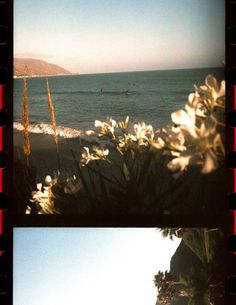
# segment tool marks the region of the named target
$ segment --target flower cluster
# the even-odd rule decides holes
[[[38,183],[37,186],[37,191],[33,191],[32,194],[32,198],[30,201],[35,204],[36,204],[38,210],[38,214],[42,214],[53,213],[55,212],[54,205],[54,200],[55,198],[52,192],[52,186],[56,184],[57,180],[56,179],[52,179],[51,176],[46,176],[44,183],[44,187],[42,183]],[[26,214],[30,214],[32,209],[28,206],[26,210]]]
[[[46,176],[43,186],[42,182],[37,184],[37,191],[32,191],[32,199],[29,201],[37,206],[38,214],[52,214],[59,213],[55,207],[55,201],[57,197],[56,192],[56,188],[60,188],[64,194],[75,195],[81,190],[82,186],[81,181],[77,180],[75,176],[66,178],[67,179],[61,179],[61,176],[57,179],[52,179],[51,176]],[[27,205],[26,214],[31,214],[31,207]]]
[[[201,173],[209,173],[215,170],[218,166],[219,161],[224,158],[225,154],[224,146],[222,137],[224,124],[225,96],[225,82],[221,81],[221,86],[219,87],[216,80],[212,75],[208,75],[205,80],[205,86],[195,86],[196,92],[189,95],[188,102],[185,106],[185,110],[179,110],[171,114],[172,120],[176,127],[170,127],[162,131],[162,148],[170,150],[170,154],[175,157],[168,164],[168,168],[174,171],[177,171],[177,175],[184,170],[190,165],[201,165]]]
[[[148,150],[152,147],[160,151],[164,154],[168,154],[173,157],[166,167],[175,172],[174,176],[177,177],[191,165],[196,165],[201,166],[201,173],[209,173],[213,171],[217,168],[220,161],[224,159],[225,152],[223,143],[225,100],[225,81],[222,81],[220,87],[213,75],[208,75],[205,80],[205,84],[201,86],[194,86],[196,92],[189,94],[188,101],[184,108],[171,114],[173,125],[154,131],[152,125],[146,125],[143,121],[130,126],[128,116],[125,121],[118,123],[109,116],[107,122],[95,121],[95,127],[99,127],[98,137],[105,136],[111,139],[112,144],[122,156],[126,151]],[[96,148],[91,154],[88,147],[84,147],[84,151],[82,155],[81,164],[85,165],[92,160],[106,160],[109,152],[108,149]]]

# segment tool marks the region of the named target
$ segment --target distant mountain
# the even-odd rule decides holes
[[[71,74],[71,72],[57,65],[49,63],[45,61],[36,59],[26,58],[14,58],[14,75],[19,77],[20,76],[25,76],[23,75],[32,76],[39,76],[60,75],[66,75]]]

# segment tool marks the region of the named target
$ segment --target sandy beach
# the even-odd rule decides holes
[[[46,175],[53,175],[58,169],[57,151],[55,143],[52,135],[30,133],[31,153],[29,160],[31,165],[37,167],[37,179],[44,179]],[[79,138],[65,139],[59,136],[59,152],[61,165],[64,170],[68,171],[69,174],[75,174],[75,164],[71,152],[72,149],[75,154],[81,152],[81,146]],[[23,143],[23,139],[22,132],[16,131],[14,129],[14,148],[15,160],[17,156],[24,159],[24,156],[22,155]]]

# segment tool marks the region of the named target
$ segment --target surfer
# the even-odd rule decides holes
[[[125,90],[123,93],[126,95],[132,94],[131,93],[129,89]]]

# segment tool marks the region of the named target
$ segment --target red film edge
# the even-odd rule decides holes
[[[236,211],[234,211],[234,219],[233,228],[234,232],[232,233],[236,234]],[[234,86],[234,108],[236,111],[236,86]],[[234,128],[234,151],[236,151],[236,128]],[[234,169],[234,192],[236,192],[236,169]]]
[[[4,233],[3,232],[3,214],[1,210],[0,211],[0,234]],[[2,109],[3,101],[3,88],[0,84],[0,109]],[[3,190],[3,186],[2,188],[3,183],[2,178],[2,169],[0,169],[0,192],[4,191]],[[3,148],[2,131],[2,128],[0,128],[0,152]],[[0,254],[1,256],[1,252]]]

